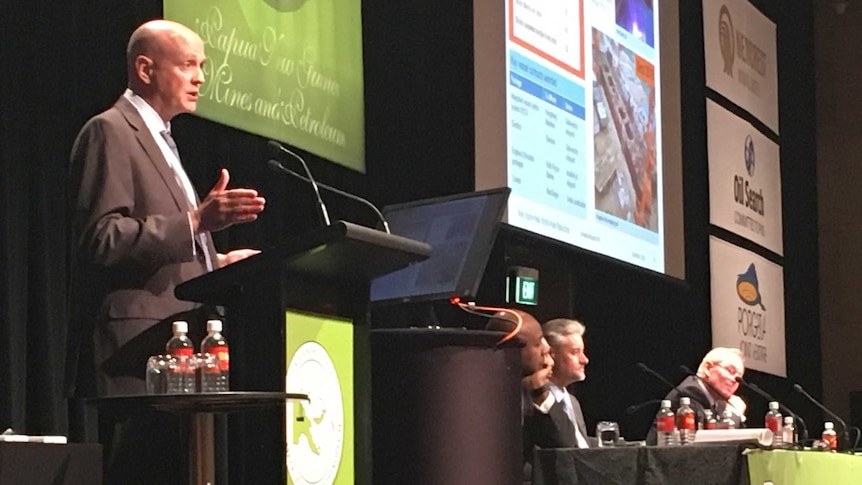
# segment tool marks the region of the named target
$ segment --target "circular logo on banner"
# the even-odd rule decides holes
[[[753,177],[755,172],[755,149],[753,141],[751,135],[747,135],[745,140],[744,147],[744,154],[745,166],[749,176]]]
[[[286,376],[286,392],[306,393],[309,397],[308,401],[290,400],[286,405],[286,463],[289,477],[295,485],[333,485],[341,459],[344,436],[343,402],[335,367],[326,350],[316,342],[305,342],[295,353],[288,366]]]

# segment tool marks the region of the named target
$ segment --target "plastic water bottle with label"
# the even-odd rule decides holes
[[[188,330],[188,323],[185,321],[173,321],[172,326],[173,337],[166,343],[166,354],[176,359],[170,366],[168,375],[167,392],[172,394],[183,393],[192,393],[196,392],[196,387],[194,371],[191,365],[190,359],[194,352],[192,340],[187,336]]]
[[[660,408],[656,416],[657,446],[672,446],[676,444],[675,435],[676,428],[675,423],[675,415],[671,408],[671,400],[662,400]]]
[[[694,443],[696,431],[696,418],[694,410],[691,406],[689,397],[681,397],[680,404],[676,414],[677,419],[676,422],[679,433],[679,445],[689,445]]]
[[[795,446],[797,442],[796,430],[794,422],[794,418],[791,416],[785,416],[784,419],[784,424],[782,430],[782,442],[784,446],[789,447]]]
[[[214,383],[212,389],[204,390],[202,387],[202,392],[224,392],[229,390],[229,372],[230,368],[229,347],[226,339],[222,334],[222,322],[219,320],[209,320],[207,323],[207,330],[208,334],[203,340],[201,344],[201,353],[214,355],[218,360],[218,377],[213,379]]]
[[[773,434],[773,438],[772,447],[783,447],[783,441],[782,429],[783,423],[783,417],[779,410],[779,403],[775,401],[772,401],[768,403],[769,408],[764,420],[766,428],[770,430]]]

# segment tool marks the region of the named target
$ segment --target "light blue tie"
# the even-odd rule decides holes
[[[209,240],[208,233],[200,233],[195,236],[204,254],[207,267],[210,272],[214,269],[209,249]],[[176,180],[187,197],[187,203],[192,210],[196,208],[194,203],[195,195],[186,193],[187,191],[183,179],[184,174],[180,174],[176,166],[170,163],[169,164],[174,171]],[[178,163],[180,158],[177,146],[171,135],[169,130],[165,130],[160,133],[175,156]]]

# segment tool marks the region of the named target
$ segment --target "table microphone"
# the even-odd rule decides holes
[[[389,225],[381,211],[372,203],[366,199],[325,184],[317,182],[318,187],[331,192],[361,203],[372,209],[382,224],[384,230],[387,234],[391,234]],[[304,181],[312,184],[312,180],[292,170],[285,167],[277,160],[271,159],[266,163],[274,171],[287,174]]]
[[[834,418],[840,423],[843,429],[842,435],[845,440],[845,443],[849,443],[848,428],[845,421],[838,415],[826,407],[803,389],[801,385],[795,383],[792,388],[797,392],[801,394],[823,411]]]
[[[271,139],[267,144],[271,151],[277,155],[283,153],[285,153],[300,161],[301,164],[314,191],[318,205],[321,218],[325,226],[329,226],[331,225],[327,209],[320,195],[318,185],[311,173],[304,159],[292,151],[286,148],[279,143]]]
[[[652,375],[671,389],[676,389],[682,396],[682,394],[677,387],[659,373],[652,369],[642,362],[640,362],[635,366],[641,371]]]
[[[750,383],[741,377],[736,377],[736,381],[748,389],[754,392],[769,402],[772,401],[778,402],[781,410],[793,417],[796,422],[801,426],[801,432],[800,441],[804,442],[808,440],[808,429],[806,424],[802,417],[795,413],[782,403],[754,383]]]
[[[652,405],[660,403],[663,400],[659,399],[651,399],[638,404],[631,405],[626,408],[626,415],[630,415],[634,414],[643,408]]]

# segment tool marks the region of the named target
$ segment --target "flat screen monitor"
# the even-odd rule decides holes
[[[431,247],[431,253],[428,259],[372,280],[370,300],[375,306],[390,304],[416,302],[434,302],[456,296],[467,298],[475,296],[497,234],[510,192],[508,187],[500,188],[417,201],[384,207],[383,212],[393,234],[428,243]]]

